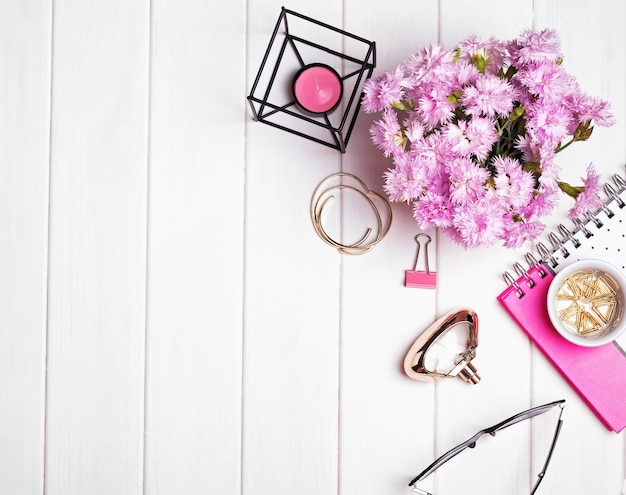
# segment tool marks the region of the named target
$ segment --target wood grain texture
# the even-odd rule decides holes
[[[315,235],[309,214],[310,199],[317,184],[329,174],[339,171],[340,157],[338,152],[308,140],[251,120],[248,113],[246,159],[246,232],[243,437],[243,491],[314,494],[337,492],[338,418],[340,313],[340,255]],[[276,1],[251,3],[248,7],[248,81],[250,87],[283,4]],[[298,0],[289,4],[290,9],[335,25],[341,25],[341,4],[336,2],[313,4]],[[304,27],[299,35],[310,36]],[[320,42],[325,43],[322,31]]]
[[[149,190],[148,308],[145,494],[240,494],[241,366],[243,311],[244,152],[245,32],[245,10],[242,2],[218,3],[191,0],[181,3],[158,1],[152,3],[151,123]],[[215,34],[226,24],[230,27],[215,44]],[[222,67],[230,67],[224,77],[215,70]]]
[[[417,228],[407,204],[392,204],[393,222],[387,237],[369,253],[358,256],[342,255],[317,237],[310,219],[310,201],[316,185],[337,171],[355,174],[374,192],[383,193],[383,173],[392,165],[370,141],[369,128],[377,116],[360,114],[345,154],[253,120],[246,100],[283,3],[273,0],[221,3],[192,0],[77,1],[73,0],[0,1],[0,454],[0,495],[195,495],[408,493],[407,482],[433,459],[477,431],[527,407],[564,397],[570,406],[548,474],[538,493],[619,495],[623,490],[626,434],[609,433],[495,300],[505,286],[500,275],[527,252],[496,247],[465,251],[439,232],[431,231],[430,263],[437,273],[437,290],[405,288],[404,273],[415,262]],[[525,27],[555,27],[561,36],[565,67],[588,93],[611,101],[618,123],[609,129],[597,128],[591,140],[558,155],[565,174],[574,183],[592,160],[606,179],[626,164],[626,56],[626,7],[604,0],[590,7],[581,0],[518,0],[505,4],[489,0],[400,0],[392,6],[365,0],[296,0],[285,7],[376,42],[378,75],[427,45],[439,41],[449,48],[469,34],[513,38]],[[485,439],[439,470],[422,485],[434,493],[486,493],[527,494],[542,463],[556,417],[552,414]],[[483,380],[474,387],[457,379],[431,383],[411,381],[402,371],[402,359],[415,338],[441,314],[460,306],[471,306],[479,315],[479,347],[475,363]],[[334,198],[325,219],[332,234],[349,242],[373,221],[368,205],[344,193]],[[340,51],[349,48],[345,40],[293,23],[293,27]],[[569,205],[564,200],[547,223],[550,229],[565,218]],[[289,72],[278,90],[289,96]]]
[[[437,400],[438,426],[436,444],[439,455],[478,431],[530,406],[532,398],[529,369],[531,348],[525,335],[503,315],[495,298],[500,282],[499,273],[511,264],[511,254],[499,247],[481,248],[469,251],[457,245],[446,236],[439,235],[440,280],[438,304],[442,313],[458,306],[467,306],[477,311],[479,324],[479,344],[475,364],[482,379],[475,387],[461,381],[442,385],[438,390]],[[464,453],[462,458],[442,472],[436,474],[437,489],[442,492],[467,491],[474,494],[487,487],[495,493],[530,492],[528,475],[532,459],[527,454],[529,425],[520,425],[521,433],[508,441],[503,437],[492,442],[485,438],[476,450]],[[512,39],[532,21],[532,1],[509,2],[504,10],[500,3],[493,1],[477,4],[444,0],[441,4],[441,43],[449,48],[473,33],[485,40],[492,36],[504,39]],[[503,475],[491,481],[489,477],[499,459],[506,459],[511,462],[497,464]],[[460,462],[472,473],[472,477],[454,476]],[[462,429],[458,427],[460,421],[465,425]]]
[[[56,1],[54,7],[54,27],[51,164],[48,389],[46,457],[46,494],[138,494],[143,486],[143,457],[146,249],[149,9],[145,1],[94,3]]]
[[[626,36],[622,27],[626,21],[626,6],[603,1],[590,11],[583,2],[578,1],[557,5],[552,2],[535,2],[535,23],[539,28],[552,27],[560,33],[565,69],[577,79],[583,91],[611,102],[617,123],[609,128],[596,127],[591,139],[567,150],[558,157],[565,180],[578,183],[588,163],[593,163],[606,181],[615,173],[623,173],[626,162],[626,147],[623,140],[626,130],[626,73],[624,64],[615,63],[615,52],[626,46]],[[599,422],[585,404],[576,394],[565,389],[569,403],[568,417],[559,447],[560,456],[555,455],[550,475],[545,482],[545,491],[575,492],[579,490],[580,480],[593,486],[596,493],[621,493],[623,486],[625,458],[624,437],[610,432]],[[537,350],[533,358],[534,372],[532,377],[534,391],[561,390],[565,382]],[[542,444],[538,439],[548,434],[544,428],[534,432],[533,440],[536,453]],[[562,201],[562,208],[570,208],[572,202]],[[581,443],[581,431],[586,432],[583,448]],[[574,477],[566,473],[581,473]]]
[[[0,170],[0,492],[35,495],[42,493],[44,474],[46,315],[49,144],[51,37],[51,3],[34,1],[0,3]]]
[[[405,375],[402,366],[405,354],[415,339],[436,317],[436,290],[404,287],[405,270],[413,269],[417,247],[414,237],[419,231],[406,204],[394,204],[392,226],[385,240],[371,252],[358,257],[348,257],[343,261],[342,279],[341,406],[340,493],[406,493],[408,483],[424,460],[431,457],[435,426],[435,383],[413,381]],[[375,75],[395,68],[398,62],[408,57],[426,44],[436,42],[438,31],[437,2],[397,2],[393,7],[404,15],[391,17],[379,10],[385,21],[381,24],[379,16],[371,16],[380,8],[376,2],[347,2],[345,9],[345,23],[352,31],[377,42],[377,66]],[[373,190],[383,195],[382,178],[384,171],[392,165],[369,140],[369,128],[377,117],[363,113],[358,121],[351,148],[343,159],[343,170],[359,176]],[[346,230],[367,214],[366,205],[353,201],[346,201],[344,221]],[[428,246],[430,267],[435,271],[438,265],[436,235],[431,231],[432,241]],[[423,250],[419,268],[424,271]]]

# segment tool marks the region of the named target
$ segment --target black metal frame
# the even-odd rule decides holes
[[[414,487],[415,483],[427,477],[444,464],[451,459],[468,448],[475,448],[477,441],[484,435],[488,434],[494,438],[497,432],[523,421],[531,419],[550,410],[557,405],[561,409],[549,449],[541,471],[538,475],[530,495],[535,494],[541,482],[544,478],[555,448],[562,427],[564,412],[566,407],[565,400],[562,399],[539,406],[534,407],[519,413],[497,424],[485,429],[481,430],[468,439],[447,452],[441,456],[417,476],[411,480],[408,487],[413,487],[413,492],[424,495],[433,495],[425,490]]]
[[[255,120],[303,137],[338,150],[345,153],[361,104],[362,85],[372,74],[376,64],[375,43],[311,18],[282,7],[279,17],[252,87],[250,94],[247,98],[250,104]],[[345,61],[358,65],[357,69],[345,74],[339,73],[344,86],[343,111],[338,123],[333,123],[328,113],[316,117],[306,113],[295,104],[295,99],[285,104],[279,105],[269,101],[272,88],[275,83],[279,68],[288,47],[292,49],[301,67],[307,65],[298,49],[297,42],[321,51],[332,56],[340,58],[343,66]],[[364,45],[367,50],[364,58],[359,58],[334,50],[293,34],[289,32],[288,16],[293,16],[322,28],[330,30]],[[259,87],[262,75],[266,68],[273,46],[277,39],[281,25],[284,26],[284,38],[270,76],[267,86],[263,89]],[[291,120],[293,125],[289,126],[271,119],[279,114]],[[314,135],[312,131],[322,129],[328,131],[328,139]],[[353,82],[352,91],[345,91],[346,82]],[[295,129],[297,123],[303,129]],[[262,97],[257,96],[257,91]]]

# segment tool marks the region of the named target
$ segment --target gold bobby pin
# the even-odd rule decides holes
[[[392,217],[391,205],[380,195],[368,189],[366,185],[357,177],[348,173],[336,173],[323,180],[316,188],[311,198],[310,213],[312,222],[315,230],[322,240],[334,247],[341,253],[352,255],[362,254],[372,249],[385,237],[391,225]],[[325,207],[335,198],[333,192],[347,190],[358,193],[366,202],[372,210],[376,218],[376,229],[368,228],[361,238],[352,244],[343,244],[333,239],[325,230],[322,223],[322,218]],[[346,179],[354,181],[356,185],[350,185],[343,182],[335,185],[330,185],[331,181]],[[382,216],[377,203],[384,205],[386,212],[386,216]]]
[[[556,300],[564,303],[563,307],[557,313],[562,323],[572,331],[581,335],[588,335],[599,331],[612,321],[617,305],[617,294],[611,278],[606,275],[583,270],[575,273],[566,278],[563,284],[556,294]]]

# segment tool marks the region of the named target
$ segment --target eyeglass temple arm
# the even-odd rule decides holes
[[[418,494],[419,495],[432,495],[431,493],[426,491],[426,490],[421,489],[414,486],[412,486],[411,489],[413,492]]]
[[[531,495],[534,495],[545,475],[556,445],[564,419],[564,414],[566,406],[565,404],[558,405],[561,409],[558,421],[556,426],[554,435],[551,446],[541,472],[538,474],[538,478],[531,492]]]

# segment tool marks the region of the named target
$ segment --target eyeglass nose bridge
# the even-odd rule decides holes
[[[476,384],[481,380],[476,368],[471,362],[476,355],[476,348],[478,344],[478,316],[471,308],[461,308],[448,313],[436,321],[421,334],[408,351],[404,361],[404,371],[412,379],[423,381],[439,380],[443,378],[449,378],[457,376],[469,383]],[[425,362],[427,352],[436,341],[445,333],[460,324],[466,324],[468,329],[467,339],[464,352],[458,356],[462,358],[445,374],[428,368]]]

